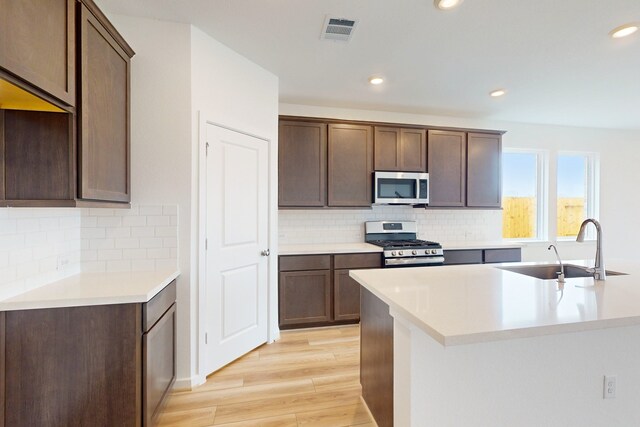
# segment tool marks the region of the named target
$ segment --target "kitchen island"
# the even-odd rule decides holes
[[[350,275],[363,286],[362,309],[362,372],[363,395],[380,426],[563,426],[574,425],[597,426],[621,426],[640,425],[640,406],[635,402],[640,394],[640,278],[640,266],[634,263],[609,261],[608,268],[630,274],[608,277],[607,282],[595,282],[590,278],[568,279],[561,292],[555,280],[542,280],[497,268],[493,265],[475,265],[351,271]],[[604,398],[604,376],[616,376],[616,396],[610,399]],[[376,412],[386,393],[393,402],[393,413],[378,417]],[[380,380],[379,373],[389,369],[385,364],[392,364],[393,391]],[[392,336],[392,358],[383,346]],[[591,265],[573,260],[573,264]],[[367,392],[373,385],[375,393]]]

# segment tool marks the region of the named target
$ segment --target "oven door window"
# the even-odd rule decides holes
[[[376,197],[386,199],[416,199],[417,197],[416,179],[382,178],[378,178],[378,193]]]

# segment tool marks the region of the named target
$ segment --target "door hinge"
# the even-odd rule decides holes
[[[208,239],[205,239],[205,250],[208,250]]]
[[[208,156],[208,152],[210,144],[209,144],[207,141],[206,146],[205,152],[206,151],[205,155]]]
[[[208,335],[209,334],[205,333],[205,344],[208,344]]]

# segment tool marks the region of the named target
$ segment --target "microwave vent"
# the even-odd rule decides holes
[[[353,19],[338,18],[327,16],[325,20],[320,39],[348,42],[352,37],[357,21]]]

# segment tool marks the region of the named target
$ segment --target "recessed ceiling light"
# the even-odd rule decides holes
[[[500,97],[506,94],[506,91],[503,89],[498,89],[491,92],[490,91],[490,96],[493,97]]]
[[[383,83],[384,81],[385,80],[381,77],[377,76],[373,76],[369,78],[369,83],[373,85],[379,85]]]
[[[461,4],[464,0],[435,0],[435,5],[438,9],[445,10],[449,10],[454,8]]]
[[[639,23],[629,23],[631,24],[626,24],[618,27],[612,30],[609,34],[612,38],[621,38],[626,37],[638,31],[639,27]]]

